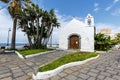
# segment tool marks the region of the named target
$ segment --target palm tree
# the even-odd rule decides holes
[[[11,2],[9,8],[8,6],[8,10],[11,16],[12,16],[13,22],[13,29],[12,36],[11,49],[15,49],[16,35],[16,30],[17,22],[20,10],[21,10],[21,1],[30,2],[30,0],[11,0],[13,1],[9,0],[1,0],[2,2],[7,3]]]
[[[53,27],[59,26],[59,24],[57,20],[56,16],[53,9],[48,12],[49,11],[45,11],[39,8],[39,6],[34,4],[30,4],[32,5],[26,8],[21,10],[19,21],[19,27],[27,34],[29,43],[30,43],[30,47],[31,46],[34,48],[42,48],[42,47],[47,45],[47,41],[48,42],[53,30]]]
[[[33,2],[31,5],[32,6],[26,7],[26,8],[21,10],[19,21],[19,27],[23,29],[21,30],[26,33],[28,38],[28,40],[30,44],[30,46],[38,48],[39,47],[38,42],[39,44],[39,36],[40,30],[40,26],[39,22],[41,22],[39,20],[42,15],[42,8],[41,10],[37,4],[36,6]],[[34,42],[33,40],[33,44],[31,40],[33,37]]]
[[[21,30],[27,34],[28,41],[30,46],[32,46],[31,36],[30,38],[31,35],[32,37],[31,31],[32,31],[30,27],[29,26],[30,16],[28,16],[28,11],[27,13],[26,9],[22,9],[20,12],[20,17],[19,15],[18,22],[19,28],[21,28]]]
[[[7,3],[10,1],[8,0],[1,0],[2,2]]]
[[[40,15],[39,15],[41,11],[41,9],[38,9],[40,8],[36,5],[32,3],[31,6],[28,7],[24,9],[22,9],[20,14],[19,21],[19,26],[22,30],[24,32],[27,34],[28,39],[30,46],[33,46],[31,39],[34,38],[34,43],[36,43],[37,38],[39,34],[39,19]],[[35,24],[36,21],[36,26]]]
[[[53,31],[53,28],[56,27],[58,28],[60,26],[60,22],[59,24],[58,21],[56,17],[55,13],[53,9],[52,8],[49,12],[48,21],[47,22],[47,26],[46,37],[46,41],[44,45],[48,45],[47,44],[51,35]]]
[[[34,44],[35,42],[35,47],[38,48],[39,48],[39,44],[38,43],[42,42],[38,40],[40,40],[40,29],[41,27],[39,21],[40,23],[40,18],[42,18],[43,10],[41,8],[40,9],[38,5],[33,4],[31,5],[31,9],[34,13],[34,16],[33,17],[36,24],[35,26],[34,24],[36,31],[35,29],[36,34],[34,38],[35,38],[34,41],[35,39]]]

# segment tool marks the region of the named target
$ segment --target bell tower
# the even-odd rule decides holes
[[[94,27],[94,18],[95,17],[91,16],[91,14],[88,14],[86,18],[85,19],[85,24],[89,26],[90,27]]]

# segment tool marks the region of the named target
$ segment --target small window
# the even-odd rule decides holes
[[[91,25],[91,19],[88,19],[88,25]]]

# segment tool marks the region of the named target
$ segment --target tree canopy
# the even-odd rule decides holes
[[[55,14],[54,10],[52,8],[50,11],[46,11],[40,8],[39,7],[39,6],[33,3],[31,5],[25,8],[23,8],[21,9],[19,19],[18,17],[19,21],[18,19],[19,24],[19,28],[21,28],[23,32],[25,32],[27,35],[29,43],[32,48],[39,48],[44,46],[45,48],[47,44],[52,33],[54,27],[59,27],[60,25]]]
[[[60,24],[57,19],[57,18],[53,9],[52,9],[49,11],[44,10],[37,5],[32,2],[30,1],[32,0],[0,0],[5,3],[9,3],[10,1],[10,5],[8,6],[8,10],[13,19],[13,27],[12,40],[12,44],[11,46],[14,50],[15,46],[16,31],[16,27],[20,28],[22,31],[26,33],[30,47],[33,48],[37,48],[46,47],[47,44],[52,33],[54,27],[59,27],[60,25]]]
[[[109,50],[110,49],[115,45],[120,43],[120,33],[118,33],[116,37],[114,38],[116,39],[111,40],[110,36],[108,36],[103,34],[97,33],[99,34],[95,34],[95,49],[98,50]]]

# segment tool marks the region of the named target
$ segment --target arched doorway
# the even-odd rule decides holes
[[[71,35],[69,38],[69,49],[79,49],[81,47],[79,46],[80,44],[79,36],[77,35]]]

